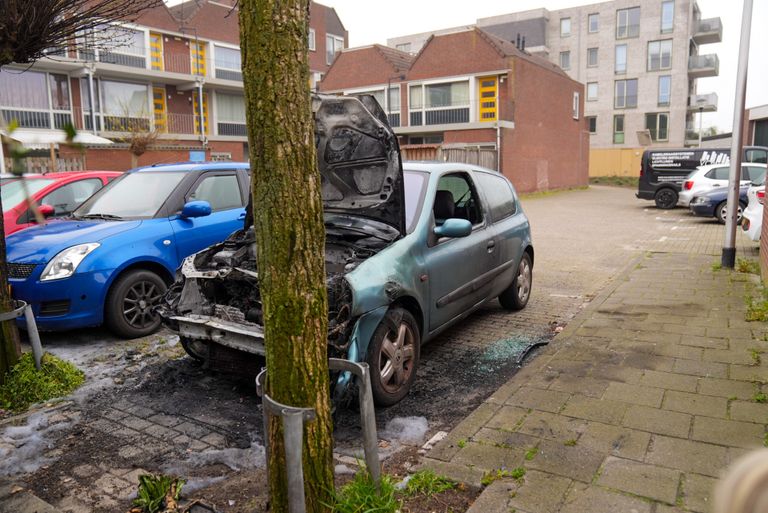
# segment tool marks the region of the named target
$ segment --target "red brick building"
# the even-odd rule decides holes
[[[498,38],[475,27],[464,31],[432,36],[416,56],[378,45],[343,50],[320,83],[320,91],[347,94],[373,94],[388,114],[390,122],[399,136],[406,158],[419,159],[464,160],[500,170],[521,192],[580,186],[588,184],[589,133],[583,115],[583,85],[571,79],[553,63],[520,50],[512,43]]]
[[[116,43],[107,48],[95,42],[93,35],[83,34],[76,47],[56,51],[27,70],[28,66],[8,66],[0,70],[0,113],[8,123],[14,118],[20,126],[15,136],[41,152],[43,163],[49,160],[49,143],[39,143],[55,138],[65,124],[71,123],[84,135],[94,135],[114,141],[112,146],[88,146],[84,156],[77,151],[53,145],[59,158],[79,160],[82,167],[89,169],[124,170],[131,167],[132,157],[125,142],[134,134],[157,132],[157,138],[146,153],[137,159],[140,165],[191,159],[191,152],[204,152],[208,160],[248,160],[239,38],[238,14],[233,0],[190,0],[169,9],[164,3],[144,12],[135,23],[119,27],[105,26],[101,32],[114,31]],[[319,81],[342,48],[347,46],[348,34],[334,9],[312,2],[308,40],[311,88]]]

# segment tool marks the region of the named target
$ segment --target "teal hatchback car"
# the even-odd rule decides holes
[[[381,406],[393,405],[406,396],[414,381],[422,345],[496,297],[505,309],[524,309],[530,297],[534,256],[529,223],[511,183],[497,172],[465,164],[412,162],[401,164],[396,138],[377,104],[346,97],[325,101],[317,114],[318,166],[322,175],[326,234],[326,267],[329,298],[329,355],[370,364],[374,400]],[[212,368],[230,369],[237,360],[264,353],[261,301],[259,296],[254,230],[248,221],[243,230],[185,260],[160,312],[168,326],[178,332],[187,353]],[[337,377],[333,394],[337,397],[348,388],[348,372]],[[324,106],[337,113],[351,109],[346,115],[323,116]],[[356,119],[354,127],[343,120]]]

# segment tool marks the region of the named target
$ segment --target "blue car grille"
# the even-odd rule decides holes
[[[38,264],[12,263],[7,263],[8,269],[9,278],[14,279],[25,279],[29,277],[34,271],[37,265]]]

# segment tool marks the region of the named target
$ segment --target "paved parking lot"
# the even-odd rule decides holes
[[[136,471],[174,468],[195,476],[202,485],[213,476],[233,476],[242,468],[260,462],[260,408],[250,381],[206,373],[184,358],[173,337],[163,334],[146,341],[114,342],[102,330],[87,330],[63,335],[48,335],[43,339],[48,348],[75,360],[103,379],[92,385],[89,398],[69,404],[45,418],[44,444],[39,448],[48,459],[41,468],[15,478],[63,511],[111,511],[126,506],[126,499],[134,489]],[[589,189],[523,198],[523,206],[532,221],[535,253],[533,297],[525,310],[514,314],[504,311],[494,302],[423,349],[421,365],[413,393],[399,405],[377,413],[381,428],[397,417],[425,417],[428,434],[453,428],[519,370],[514,360],[526,345],[548,341],[626,267],[633,258],[648,252],[659,251],[698,255],[706,260],[719,261],[724,229],[713,221],[690,217],[685,210],[658,211],[650,203],[634,199],[634,190],[594,186]],[[338,416],[337,439],[341,450],[356,444],[359,432],[352,412]],[[756,244],[737,234],[740,255],[756,255]]]

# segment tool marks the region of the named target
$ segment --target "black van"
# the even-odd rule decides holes
[[[663,149],[647,150],[643,153],[638,188],[636,195],[638,199],[654,200],[657,207],[663,209],[671,209],[676,206],[683,181],[689,173],[699,166],[711,164],[728,164],[730,160],[730,148],[688,148],[686,149]],[[742,159],[744,163],[768,163],[768,147],[756,146],[748,146],[743,148],[744,154]]]

